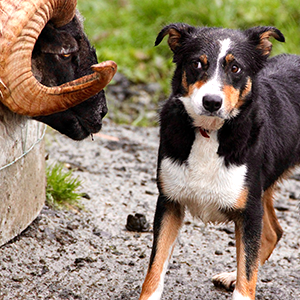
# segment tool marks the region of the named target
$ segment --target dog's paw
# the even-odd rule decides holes
[[[212,281],[215,286],[217,287],[221,287],[231,291],[233,291],[235,287],[237,274],[236,271],[232,271],[234,272],[226,272],[218,274],[212,277]]]

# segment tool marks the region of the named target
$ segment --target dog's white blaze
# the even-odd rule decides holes
[[[218,42],[221,44],[219,55],[218,55],[216,68],[214,74],[210,80],[209,80],[202,86],[198,89],[194,89],[193,93],[186,97],[182,97],[181,100],[184,104],[187,111],[190,115],[196,122],[201,123],[201,120],[196,120],[202,118],[201,114],[202,114],[204,110],[203,105],[203,97],[206,95],[215,95],[220,96],[223,100],[222,107],[221,105],[220,111],[224,111],[225,100],[225,96],[222,90],[222,85],[221,80],[219,76],[219,70],[222,62],[222,58],[224,58],[230,48],[231,42],[229,38]],[[205,129],[210,129],[209,127]]]
[[[231,43],[231,41],[228,37],[227,39],[220,41],[219,41],[221,45],[221,49],[218,57],[218,61],[217,64],[218,62],[217,68],[219,68],[221,59],[222,58],[226,56],[228,50],[229,50]]]
[[[235,289],[232,296],[232,300],[252,300],[248,297],[246,297],[244,296],[236,290]]]
[[[226,167],[223,158],[218,156],[217,152],[219,144],[217,138],[217,132],[212,132],[209,138],[205,138],[197,131],[194,143],[187,161],[181,165],[168,158],[164,158],[161,163],[160,170],[160,178],[164,194],[172,200],[177,201],[188,208],[193,216],[199,217],[204,223],[211,222],[226,222],[226,216],[219,211],[221,209],[229,209],[234,207],[238,198],[243,190],[247,169],[245,165],[237,166],[233,165]]]
[[[169,256],[168,258],[164,263],[162,272],[160,275],[160,280],[158,286],[154,292],[148,299],[149,300],[160,300],[163,292],[164,282],[165,275],[167,271],[168,266],[170,258],[171,258],[172,252],[174,245],[174,243],[170,248],[169,252]]]

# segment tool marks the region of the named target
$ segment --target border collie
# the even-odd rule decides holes
[[[144,282],[140,299],[160,299],[163,289],[164,278],[178,233],[182,225],[186,208],[194,216],[206,223],[221,223],[233,221],[235,226],[237,256],[237,271],[217,275],[212,278],[215,285],[221,285],[229,289],[234,288],[232,300],[246,300],[255,299],[255,293],[258,269],[269,257],[283,233],[276,216],[273,205],[273,196],[277,183],[288,175],[290,170],[300,162],[300,56],[283,54],[268,59],[272,46],[270,37],[284,43],[284,35],[275,27],[255,27],[244,31],[219,28],[196,28],[186,24],[176,23],[164,27],[156,39],[156,46],[168,35],[168,44],[173,53],[173,61],[177,65],[172,82],[172,93],[160,112],[160,145],[158,159],[157,180],[159,193],[154,220],[154,239],[148,272]]]

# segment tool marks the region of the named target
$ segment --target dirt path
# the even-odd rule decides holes
[[[152,222],[157,194],[155,181],[156,158],[158,143],[158,128],[145,129],[114,125],[106,120],[102,133],[115,138],[94,136],[94,141],[88,139],[82,142],[74,142],[58,134],[51,133],[46,135],[46,149],[51,161],[61,161],[78,170],[74,173],[83,180],[83,192],[87,193],[91,199],[84,199],[85,212],[55,211],[45,207],[35,222],[20,236],[0,249],[0,299],[137,299],[146,271],[152,243],[152,232],[134,233],[126,231],[125,227],[127,215],[137,213],[145,214],[149,222]],[[215,289],[210,280],[213,274],[226,270],[233,270],[235,266],[235,254],[233,226],[205,226],[199,221],[193,220],[188,214],[167,273],[163,299],[191,299],[214,300],[231,299],[231,293]],[[260,271],[257,289],[257,299],[287,300],[300,299],[300,218],[299,201],[291,198],[300,198],[300,182],[291,178],[280,189],[276,206],[280,222],[285,231],[283,238],[268,262]]]

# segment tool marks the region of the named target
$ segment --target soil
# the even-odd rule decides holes
[[[46,135],[46,149],[50,162],[60,161],[70,168],[75,169],[74,174],[83,181],[81,190],[86,194],[82,201],[84,210],[57,211],[45,206],[39,216],[21,235],[0,248],[0,299],[137,299],[139,295],[147,267],[152,245],[152,224],[146,232],[132,232],[125,229],[128,214],[143,214],[152,223],[157,195],[155,179],[158,142],[158,128],[144,128],[116,125],[106,119],[101,133],[81,142],[75,142],[55,132],[51,132]],[[235,270],[235,246],[233,225],[204,225],[187,214],[183,227],[166,275],[163,299],[191,299],[214,300],[231,299],[231,292],[215,288],[210,280],[217,272]],[[256,299],[285,300],[300,299],[300,233],[299,229],[300,213],[300,170],[294,176],[282,184],[278,190],[276,209],[281,224],[285,233],[269,260],[260,270],[259,274]]]

